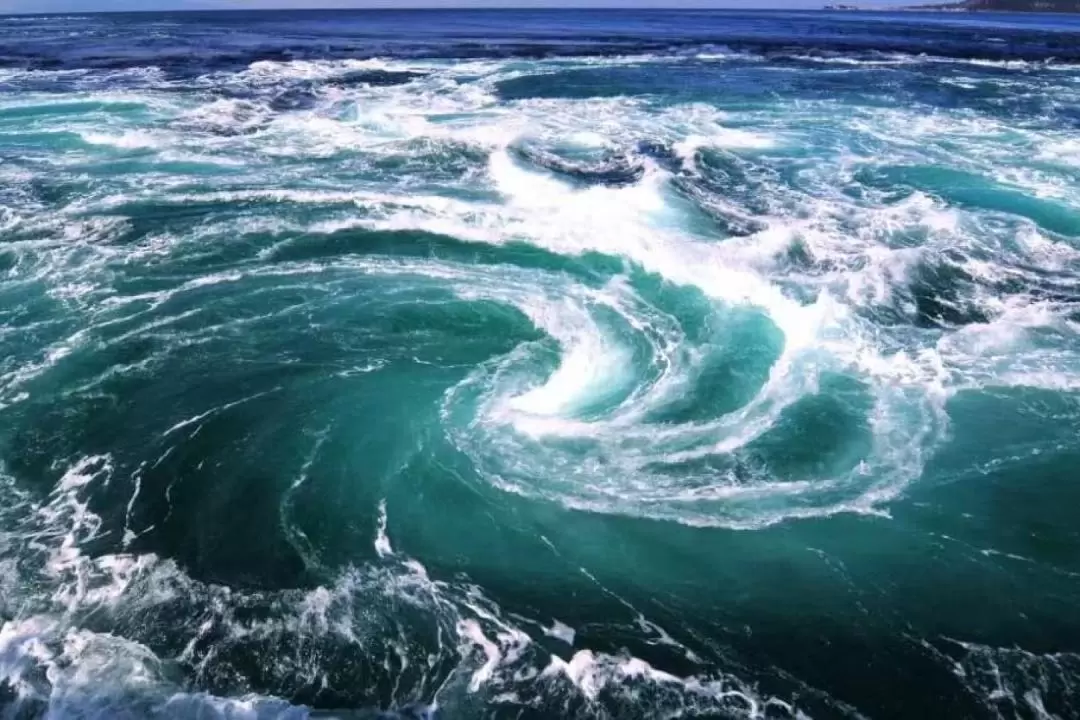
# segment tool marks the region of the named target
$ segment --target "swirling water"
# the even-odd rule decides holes
[[[1080,22],[1054,17],[606,12],[307,13],[0,18],[0,717],[603,717],[1080,717],[1080,534],[1080,437]]]

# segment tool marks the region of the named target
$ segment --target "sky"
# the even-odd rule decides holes
[[[831,2],[853,2],[864,7],[884,7],[916,4],[921,0],[309,0],[29,0],[0,0],[0,14],[9,13],[83,12],[96,11],[175,10],[317,8],[333,8],[482,7],[637,7],[670,8],[680,7],[753,8],[786,8],[817,9]]]

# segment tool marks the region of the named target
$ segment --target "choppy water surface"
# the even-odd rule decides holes
[[[0,18],[0,717],[400,717],[458,718],[835,717],[1080,717],[1080,395],[1080,22],[1050,17],[524,12],[508,13],[239,14]]]

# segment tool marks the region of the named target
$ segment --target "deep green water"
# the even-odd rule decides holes
[[[382,711],[443,718],[874,717],[1080,717],[1080,660],[1080,396],[1080,67],[1059,62],[873,53],[765,53],[726,47],[590,57],[507,57],[235,60],[179,70],[144,58],[103,68],[90,52],[118,30],[200,48],[206,33],[241,32],[227,23],[150,19],[44,20],[24,31],[52,48],[88,32],[68,66],[0,71],[0,718],[359,717]],[[881,41],[929,42],[941,28],[929,22]],[[625,16],[604,32],[637,32],[650,16]],[[539,24],[554,16],[521,14],[480,22]],[[759,30],[795,20],[765,16],[743,20]],[[416,15],[386,21],[405,34]]]

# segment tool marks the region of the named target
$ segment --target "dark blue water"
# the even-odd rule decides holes
[[[782,718],[1080,718],[1080,529],[1080,21],[1067,16],[778,12],[384,11],[0,17],[0,719],[19,718]]]
[[[1080,20],[1061,15],[773,12],[665,10],[629,11],[563,10],[416,11],[371,10],[359,11],[133,13],[87,16],[12,17],[4,23],[1,62],[9,66],[48,69],[153,65],[180,75],[239,69],[256,60],[398,57],[461,59],[475,57],[515,57],[526,58],[654,52],[673,53],[698,51],[712,45],[782,56],[788,52],[825,54],[898,52],[953,57],[1068,61],[1080,58],[1076,37]]]

